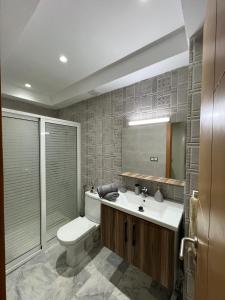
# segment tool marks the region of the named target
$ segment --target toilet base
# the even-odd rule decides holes
[[[94,248],[99,246],[100,242],[100,232],[99,228],[98,228],[93,231],[89,233],[81,239],[75,243],[75,245],[66,246],[66,262],[68,266],[72,267],[76,267],[87,257],[89,252]]]

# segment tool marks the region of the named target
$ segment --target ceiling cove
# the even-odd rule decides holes
[[[40,1],[36,0],[2,0],[1,37],[2,87],[3,94],[8,97],[54,108],[61,108],[89,98],[180,67],[188,65],[188,32],[194,30],[195,24],[188,31],[187,4],[180,0],[172,0],[168,1],[160,0],[113,0],[67,0],[63,1],[57,0]]]

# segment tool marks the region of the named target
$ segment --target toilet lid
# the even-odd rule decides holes
[[[79,217],[63,226],[58,230],[57,235],[58,240],[66,244],[72,244],[81,238],[87,233],[98,226],[96,225],[99,225],[89,220],[85,217]]]

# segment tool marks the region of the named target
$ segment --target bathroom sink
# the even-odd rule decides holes
[[[102,199],[101,200],[102,203],[109,206],[128,213],[135,216],[139,217],[143,219],[162,226],[172,230],[177,231],[182,218],[183,210],[183,204],[176,203],[171,201],[165,200],[162,202],[157,202],[154,198],[150,196],[143,198],[139,195],[136,195],[133,191],[128,191],[125,193],[121,193],[115,202]],[[139,206],[143,206],[144,211],[138,211]]]

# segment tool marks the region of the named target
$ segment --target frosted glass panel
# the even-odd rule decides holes
[[[60,226],[61,226],[73,219],[77,216],[76,202],[77,186],[76,187],[77,179],[77,137],[76,128],[68,126],[49,123],[46,123],[45,132],[46,130],[46,210],[47,214],[46,218],[47,228],[47,241],[56,236],[56,233]]]
[[[40,164],[39,125],[38,120],[36,121],[7,117],[3,117],[3,148],[4,170],[4,194],[5,216],[6,261],[6,263],[10,262],[40,245]]]

